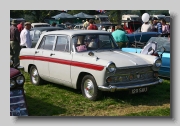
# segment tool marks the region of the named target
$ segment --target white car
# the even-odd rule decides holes
[[[35,48],[25,48],[21,49],[20,56],[20,66],[24,66],[24,71],[30,73],[30,79],[32,84],[36,85],[40,85],[44,80],[55,83],[70,87],[76,89],[81,89],[83,95],[90,100],[97,100],[101,95],[102,91],[111,91],[111,92],[123,90],[129,90],[131,94],[147,92],[149,88],[147,87],[161,83],[162,79],[158,78],[158,71],[161,65],[161,59],[155,56],[133,53],[123,52],[119,49],[112,36],[110,32],[97,30],[63,30],[61,31],[54,31],[43,33],[36,44]]]

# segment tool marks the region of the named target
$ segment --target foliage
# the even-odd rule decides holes
[[[24,14],[23,10],[10,10],[10,17],[13,18],[21,18],[25,15]]]

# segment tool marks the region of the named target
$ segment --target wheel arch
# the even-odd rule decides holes
[[[30,73],[30,70],[32,66],[36,66],[33,64],[29,64],[28,67],[28,73]]]
[[[93,75],[87,72],[81,72],[78,77],[76,84],[76,88],[79,89],[81,89],[81,83],[84,76],[89,75],[90,75],[94,77]]]

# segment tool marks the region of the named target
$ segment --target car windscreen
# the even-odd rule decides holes
[[[85,35],[77,35],[72,38],[72,41],[74,45],[77,52],[87,51],[92,50],[96,50],[111,49],[117,49],[118,47],[111,35],[105,35],[101,34],[103,35],[98,34],[100,35],[94,34],[87,34]]]

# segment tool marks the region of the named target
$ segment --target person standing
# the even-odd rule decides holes
[[[121,25],[117,25],[115,29],[116,29],[113,33],[112,31],[112,35],[114,39],[120,48],[125,47],[126,47],[128,41],[129,41],[124,30],[122,29]]]
[[[31,23],[30,22],[26,22],[25,25],[24,29],[23,29],[20,34],[21,44],[20,42],[21,48],[31,48],[32,44],[31,36],[30,35]]]
[[[170,35],[170,30],[169,25],[166,24],[166,20],[164,19],[161,20],[162,28],[162,32],[163,36],[168,37],[169,33]]]
[[[18,29],[20,33],[21,33],[21,32],[24,28],[24,22],[22,20],[17,26]]]
[[[152,20],[153,24],[152,25],[152,31],[157,32],[161,34],[162,34],[162,25],[155,16],[154,18],[153,16]]]
[[[152,25],[148,22],[147,22],[143,23],[143,25],[141,27],[141,32],[150,32],[152,28]]]
[[[86,23],[85,21],[83,25],[84,30],[86,30],[89,24],[88,19],[86,19]]]
[[[12,20],[11,24],[12,24],[10,28],[10,58],[13,62],[14,66],[18,65],[19,63],[19,59],[20,45],[20,32],[18,31],[17,24],[17,20]]]
[[[88,25],[87,30],[98,30],[97,26],[95,25],[93,20],[91,18],[89,21],[89,27]]]

